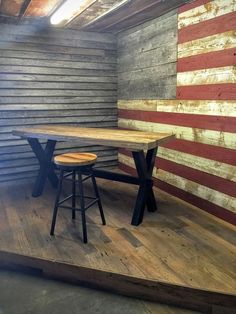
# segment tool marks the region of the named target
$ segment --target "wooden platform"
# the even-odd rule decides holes
[[[94,286],[123,294],[199,310],[210,313],[215,309],[227,307],[230,311],[236,308],[236,239],[235,234],[236,228],[217,219],[210,215],[175,198],[156,190],[159,208],[156,213],[146,213],[142,225],[135,227],[130,225],[136,190],[135,186],[102,180],[98,180],[107,222],[106,226],[101,225],[99,213],[96,207],[89,209],[87,213],[88,223],[88,244],[83,244],[79,214],[75,224],[71,220],[71,214],[66,210],[60,209],[54,237],[50,237],[49,232],[55,192],[49,185],[42,197],[36,198],[31,198],[32,184],[28,183],[12,186],[1,186],[0,199],[0,262],[1,266],[18,265],[35,269],[43,274],[62,279]]]

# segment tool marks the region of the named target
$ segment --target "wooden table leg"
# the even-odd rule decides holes
[[[144,151],[132,152],[138,175],[139,181],[139,188],[134,209],[132,220],[131,224],[137,226],[142,222],[145,208],[146,205],[149,211],[154,211],[157,209],[153,189],[152,175],[155,162],[156,152],[157,154],[157,148],[148,151],[145,158]]]
[[[42,146],[38,140],[39,139],[33,138],[27,138],[28,141],[38,160],[40,165],[40,168],[34,186],[32,194],[33,197],[37,197],[41,195],[42,195],[43,189],[45,185],[46,179],[48,178],[52,185],[52,186],[56,188],[58,183],[58,179],[57,176],[54,171],[52,162],[52,158],[54,151],[56,143],[56,141],[52,140],[48,140],[45,149],[42,148]]]

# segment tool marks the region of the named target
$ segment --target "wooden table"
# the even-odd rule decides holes
[[[147,132],[130,130],[91,128],[82,128],[74,126],[58,125],[54,126],[46,125],[41,126],[22,128],[13,130],[13,135],[27,139],[39,162],[40,166],[39,172],[33,189],[32,196],[36,197],[42,194],[46,179],[48,178],[52,185],[56,187],[58,183],[58,179],[54,171],[52,160],[55,147],[57,141],[72,141],[76,140],[87,143],[121,148],[125,148],[131,151],[134,159],[138,176],[137,177],[113,172],[95,169],[95,176],[102,178],[138,185],[139,188],[136,200],[131,224],[137,226],[142,222],[145,206],[150,211],[154,211],[157,209],[153,189],[153,183],[152,176],[158,145],[162,142],[175,137],[171,134]],[[44,150],[38,139],[44,139],[48,141]]]

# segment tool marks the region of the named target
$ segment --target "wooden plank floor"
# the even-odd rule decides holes
[[[158,211],[154,213],[145,213],[143,224],[137,227],[130,225],[131,218],[137,187],[125,184],[97,179],[99,186],[107,222],[107,226],[102,226],[97,208],[90,208],[87,212],[88,238],[89,244],[82,244],[80,217],[73,223],[69,211],[60,208],[54,237],[50,237],[49,232],[55,192],[49,185],[41,198],[31,198],[32,183],[10,185],[1,187],[0,194],[0,261],[4,252],[34,258],[104,271],[139,278],[154,280],[206,290],[219,291],[229,294],[236,294],[236,239],[235,234],[236,228],[200,210],[162,192],[155,190],[158,201]]]

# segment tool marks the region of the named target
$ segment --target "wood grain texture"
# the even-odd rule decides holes
[[[178,59],[177,70],[179,72],[191,71],[203,69],[209,68],[208,69],[220,67],[225,67],[230,66],[234,63],[235,59],[235,48],[229,48],[231,49],[220,50],[222,51],[211,52],[207,52],[209,53],[199,55],[186,57]]]
[[[91,23],[92,23],[98,19],[102,16],[104,16],[109,12],[113,11],[117,8],[123,5],[129,1],[127,0],[122,0],[124,1],[118,0],[107,1],[103,0],[99,0],[95,1],[88,7],[71,21],[67,27],[73,28],[74,29],[78,29],[83,28],[87,26]]]
[[[150,0],[143,1],[141,0],[130,1],[126,1],[123,6],[122,6],[116,10],[110,12],[96,21],[96,20],[88,26],[84,25],[86,30],[92,30],[103,31],[118,32],[139,25],[149,20],[151,20],[164,14],[174,9],[189,1],[177,0],[160,1]]]
[[[202,144],[197,142],[190,141],[179,139],[175,139],[177,140],[172,141],[169,143],[164,144],[164,147],[176,150],[177,151],[186,153],[205,158],[210,159],[214,161],[226,163],[234,166],[236,165],[235,152],[235,150],[225,148],[218,146],[214,146],[206,144]]]
[[[67,12],[68,12],[64,17],[64,18],[59,25],[62,26],[68,25],[72,20],[84,12],[88,8],[89,8],[98,2],[97,0],[84,0],[84,1],[77,3],[79,4],[78,6],[70,5],[69,9],[65,2],[65,7],[63,7],[64,3],[63,2],[61,8]]]
[[[77,227],[80,223],[77,219],[74,225],[70,219],[70,213],[65,210],[61,210],[54,239],[49,236],[49,231],[54,193],[49,187],[43,199],[34,199],[30,198],[31,184],[17,185],[13,188],[5,185],[0,192],[2,207],[0,229],[0,240],[1,246],[0,261],[1,265],[12,264],[33,268],[47,275],[77,283],[90,284],[97,288],[101,288],[127,295],[166,303],[199,310],[211,314],[212,307],[223,306],[233,310],[235,306],[235,228],[201,211],[196,208],[158,191],[159,199],[159,212],[146,214],[144,223],[137,228],[129,225],[129,218],[137,188],[121,184],[98,180],[100,191],[107,220],[107,226],[101,226],[96,207],[87,211],[89,239],[87,246],[82,244],[80,231]],[[66,185],[65,193],[71,189]],[[89,184],[85,189],[89,192]],[[221,266],[223,260],[225,268]]]
[[[222,207],[212,203],[210,200],[199,197],[189,192],[183,190],[177,186],[172,185],[158,179],[154,179],[154,185],[164,191],[171,195],[176,197],[187,202],[192,205],[204,210],[205,211],[231,224],[236,226],[236,215],[232,212]],[[130,174],[135,175],[135,171],[130,167],[126,165],[120,163],[120,169]]]
[[[175,99],[171,100],[167,99],[165,100],[153,99],[141,100],[135,99],[137,100],[118,100],[118,109],[125,110],[136,110],[156,112],[177,113],[186,114],[203,115],[207,115],[227,117],[236,117],[236,100],[179,100]]]
[[[176,58],[177,54],[176,50],[177,36],[176,27],[177,19],[177,15],[175,11],[124,32],[121,32],[118,37],[118,99],[143,99],[158,98],[163,99],[175,97],[176,87]]]
[[[179,14],[178,18],[179,38],[178,52],[177,95],[177,99],[206,99],[216,100],[218,99],[231,100],[236,100],[236,93],[234,80],[235,74],[234,63],[235,65],[235,32],[236,10],[235,1],[216,0],[205,3],[200,3]],[[213,212],[235,224],[235,217],[225,214],[225,210],[235,213],[235,205],[236,195],[230,192],[235,190],[235,179],[234,168],[231,163],[228,169],[232,168],[231,175],[227,176],[227,181],[222,173],[218,173],[219,177],[214,178],[205,174],[204,165],[202,168],[202,175],[197,175],[196,170],[191,170],[193,176],[194,172],[196,177],[189,175],[182,169],[185,173],[184,177],[196,184],[202,184],[198,189],[199,195],[192,191],[191,193],[199,198],[194,200],[199,204],[200,198],[205,199],[209,204],[205,203],[203,206],[210,212],[210,202],[213,204]],[[231,149],[235,150],[236,139],[235,138],[235,130],[230,130],[233,140]],[[230,108],[233,115],[236,114],[234,106]],[[220,120],[219,113],[214,117]],[[224,208],[221,215],[220,208]],[[227,203],[228,198],[227,194],[231,200]],[[221,125],[227,125],[226,121]],[[217,174],[217,170],[213,174]],[[185,188],[189,192],[188,187]],[[225,132],[222,132],[223,137]],[[214,179],[214,184],[211,183]],[[183,65],[185,61],[186,66]],[[175,171],[173,172],[178,175]]]
[[[68,27],[71,29],[81,29],[104,32],[115,32],[135,26],[164,14],[192,0],[148,0],[144,1],[140,0],[86,0],[81,2],[78,8],[73,6],[70,7],[71,13],[59,26],[62,30],[62,27]],[[12,1],[2,0],[0,8],[0,21],[11,24],[18,24],[20,19],[22,25],[23,24],[28,25],[39,24],[43,27],[48,27],[50,15],[58,9],[63,4],[64,0],[53,0],[49,1],[45,0],[10,0]]]
[[[13,130],[13,135],[25,138],[31,137],[33,138],[58,140],[63,141],[69,141],[78,140],[87,143],[95,144],[100,145],[105,145],[113,147],[122,147],[127,148],[134,151],[139,150],[144,150],[151,149],[157,147],[160,143],[174,138],[174,134],[166,133],[143,132],[128,130],[113,129],[93,128],[82,128],[70,126],[60,125],[51,126],[49,125],[43,125],[38,127],[26,128],[21,128]]]
[[[236,149],[235,125],[236,109],[234,105],[236,97],[235,80],[235,39],[236,13],[235,0],[218,0],[214,1],[204,0],[198,0],[179,8],[177,28],[178,28],[177,73],[176,81],[169,85],[174,76],[174,60],[168,65],[167,61],[171,54],[166,54],[162,65],[156,66],[156,74],[152,68],[155,58],[152,53],[156,52],[160,55],[158,47],[159,41],[155,45],[156,36],[152,36],[150,25],[140,31],[138,27],[124,32],[124,39],[121,38],[117,48],[124,54],[128,54],[124,58],[118,57],[129,70],[137,60],[143,60],[139,55],[146,54],[145,62],[147,66],[133,72],[118,72],[118,86],[123,93],[118,93],[118,103],[119,127],[148,131],[163,130],[170,132],[174,130],[177,140],[160,148],[160,157],[157,162],[157,168],[162,168],[156,181],[159,187],[200,207],[228,221],[235,222],[234,208],[235,204],[235,163]],[[160,48],[165,44],[165,34],[171,38],[171,26],[175,24],[170,14],[155,24],[160,34]],[[155,98],[152,94],[153,87],[151,79],[142,85],[139,80],[143,73],[145,79],[149,75],[156,78],[156,91],[163,91]],[[120,156],[123,160],[122,169],[128,169],[132,166],[127,158]],[[165,92],[170,90],[173,85],[176,93],[169,97]],[[165,84],[162,84],[162,79],[166,75]],[[152,48],[151,52],[147,54],[147,50]]]
[[[223,162],[220,162],[213,160],[197,156],[192,155],[187,153],[180,152],[179,151],[177,155],[175,150],[167,149],[169,148],[160,147],[158,153],[159,157],[163,158],[163,159],[172,161],[179,164],[196,169],[200,171],[204,171],[204,173],[208,173],[215,176],[231,181],[236,182],[236,167]],[[212,177],[212,184],[214,180]],[[233,192],[232,189],[231,192]]]
[[[229,66],[227,67],[222,67],[207,69],[191,71],[178,73],[177,76],[177,85],[180,86],[203,85],[210,84],[235,84],[236,82],[236,76],[235,67],[233,66]]]
[[[194,128],[203,129],[213,130],[232,133],[236,133],[236,125],[235,127],[236,117],[220,117],[208,115],[203,115],[199,114],[197,115],[193,114],[173,113],[167,112],[169,113],[163,112],[154,112],[139,110],[119,110],[119,114],[120,118],[138,120],[149,122],[159,123],[190,127]]]
[[[215,0],[210,2],[210,1],[206,4],[201,5],[191,9],[179,14],[178,24],[178,28],[180,29],[189,26],[189,25],[198,24],[204,21],[208,20],[236,11],[236,6],[235,1],[221,0]]]
[[[229,165],[222,163],[210,160],[206,158],[202,158],[188,154],[180,152],[176,153],[176,151],[167,148],[159,147],[159,152],[157,158],[155,162],[156,168],[171,172],[172,173],[203,186],[202,189],[206,186],[219,192],[225,194],[224,199],[227,200],[227,195],[232,197],[236,197],[236,170],[235,166]],[[123,158],[124,165],[126,160],[129,165],[130,156],[132,162],[132,155],[127,150],[119,149],[120,159]],[[128,155],[129,159],[125,160]]]
[[[57,7],[62,3],[62,0],[52,0],[48,1],[44,0],[31,0],[24,14],[25,17],[44,17],[50,15],[55,9]]]
[[[58,165],[67,166],[81,166],[93,164],[96,162],[97,158],[96,154],[88,153],[68,153],[64,154],[58,155],[54,157],[54,163]]]
[[[220,33],[229,31],[233,29],[235,29],[236,25],[235,19],[236,15],[235,11],[228,13],[208,20],[179,29],[179,31],[178,42],[181,43],[213,35]]]
[[[211,188],[210,180],[214,180],[214,176],[209,177],[202,175],[196,171],[192,171],[184,166],[179,166],[172,162],[168,164],[165,160],[157,160],[156,165],[153,176],[156,178],[173,186],[177,186],[181,189],[187,192],[197,196],[203,199],[208,200],[212,203],[217,205],[235,214],[236,214],[236,197],[235,188],[236,184],[234,183],[231,184],[232,192],[226,194],[221,192],[219,187],[214,186],[215,189]],[[135,169],[134,163],[131,157],[123,154],[119,154],[119,161],[123,164],[127,165],[132,168]],[[223,185],[225,180],[221,180]]]
[[[72,30],[42,29],[37,27],[24,25],[12,26],[1,24],[0,33],[0,148],[2,159],[0,170],[1,180],[12,181],[30,177],[37,174],[38,162],[32,155],[25,155],[25,151],[30,152],[26,147],[26,141],[12,136],[11,131],[17,126],[32,126],[36,124],[50,124],[67,123],[71,125],[94,127],[117,127],[117,119],[116,101],[117,97],[116,52],[116,38],[110,34],[100,34],[80,32]],[[98,166],[114,166],[117,162],[117,154],[115,148],[107,154],[107,148],[104,147],[104,156],[96,145],[84,145],[85,148],[91,148],[96,154],[96,148],[99,156]],[[58,143],[56,154],[69,152],[70,150],[75,151],[76,147],[80,150],[84,147],[72,140],[71,145]],[[17,152],[18,159],[13,155]]]
[[[236,44],[236,40],[235,33],[233,30],[202,38],[189,41],[183,43],[178,45],[178,58],[182,58],[184,57],[202,54],[211,52],[224,50],[226,49],[235,48]]]
[[[24,2],[24,0],[15,0],[11,1],[7,0],[1,0],[0,3],[0,10],[1,14],[5,15],[14,16],[18,16],[20,12],[22,6]]]
[[[71,29],[69,30],[57,28],[40,28],[36,25],[27,25],[27,28],[23,23],[16,26],[11,26],[10,28],[8,24],[2,24],[0,29],[1,35],[6,35],[6,31],[8,30],[9,34],[17,36],[23,35],[34,42],[37,42],[43,39],[50,42],[49,38],[53,38],[53,42],[56,42],[56,38],[67,42],[70,40],[74,40],[74,42],[79,39],[82,41],[89,42],[91,41],[109,43],[115,47],[114,35],[105,33],[89,32],[90,36],[88,38],[88,33],[84,31],[79,31]],[[37,34],[39,36],[33,36]]]
[[[188,4],[186,4],[182,6],[178,9],[178,13],[180,14],[184,12],[192,9],[202,5],[206,4],[212,0],[196,0],[192,2],[191,2]]]
[[[236,96],[236,85],[233,83],[226,83],[222,84],[195,85],[185,86],[177,86],[176,95],[178,99],[189,99],[208,100],[206,99],[212,100],[216,99],[225,100],[235,100]]]
[[[138,120],[128,119],[124,119],[120,118],[118,124],[120,128],[124,128],[129,129],[146,131],[151,132],[151,131],[156,132],[158,129],[160,132],[173,133],[175,134],[177,139],[180,139],[198,143],[211,145],[231,149],[235,151],[236,150],[235,141],[236,136],[235,133],[224,132],[223,134],[219,131],[200,129],[188,127],[177,126],[161,123],[149,122]]]

